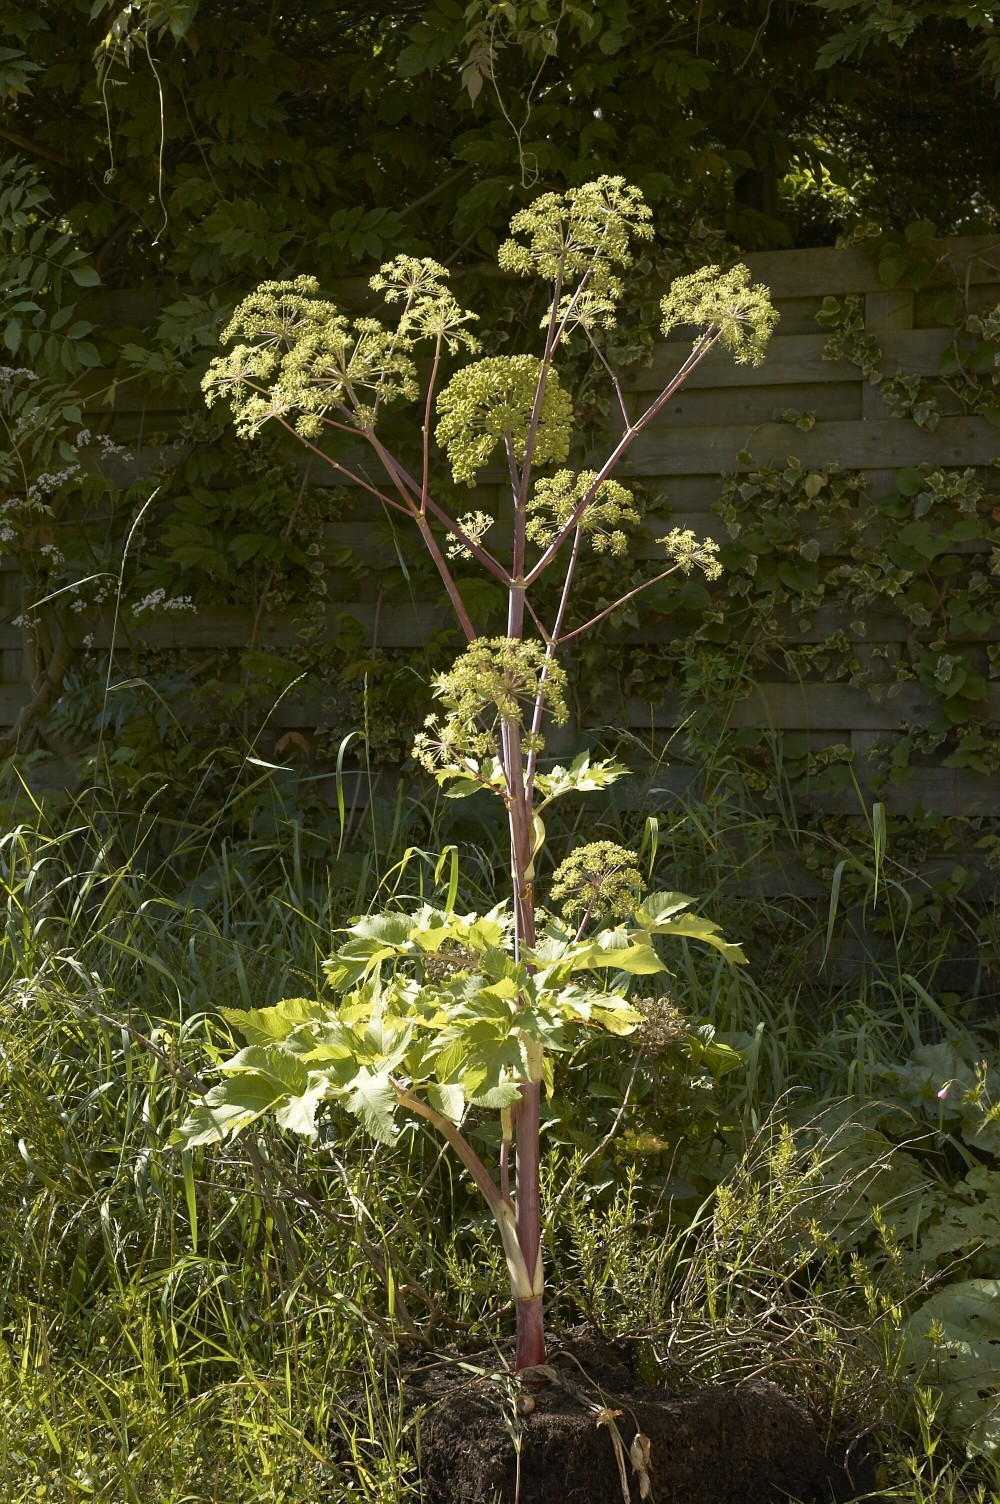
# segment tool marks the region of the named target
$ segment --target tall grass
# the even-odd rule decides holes
[[[278,801],[266,835],[226,836],[225,821],[155,832],[152,812],[128,820],[90,793],[50,822],[38,807],[0,839],[0,1495],[14,1504],[40,1500],[204,1504],[415,1498],[412,1442],[385,1366],[396,1341],[486,1340],[505,1316],[495,1247],[454,1167],[416,1127],[390,1151],[360,1139],[349,1120],[332,1119],[315,1148],[271,1134],[222,1153],[183,1158],[165,1147],[170,1128],[229,1042],[218,1007],[259,1006],[319,987],[336,929],[376,901],[452,894],[461,906],[492,901],[497,862],[474,811],[393,801],[351,842],[345,808],[324,853]],[[737,974],[682,949],[673,990],[688,1019],[709,1023],[746,1057],[699,1110],[729,1125],[717,1145],[721,1174],[781,1101],[862,1098],[916,1041],[968,1033],[970,1025],[933,997],[934,950],[875,954],[851,976],[831,966],[846,899],[881,922],[891,901],[901,924],[914,891],[888,849],[825,847],[826,892],[759,895],[758,872],[801,834],[754,814],[733,783],[657,816],[584,810],[578,819],[639,838],[660,884],[699,894],[705,911],[747,944],[755,964]],[[552,1317],[653,1331],[692,1282],[691,1212],[680,1218],[640,1144],[643,1132],[676,1156],[685,1120],[669,1121],[675,1096],[623,1046],[598,1062],[588,1046],[563,1067],[549,1120],[550,1178],[568,1191],[546,1233],[556,1277]]]

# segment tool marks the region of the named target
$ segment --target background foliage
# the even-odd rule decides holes
[[[829,244],[845,230],[879,259],[884,286],[929,286],[928,234],[995,232],[1000,214],[997,5],[853,0],[782,3],[533,0],[289,6],[245,0],[0,0],[0,332],[1,538],[28,583],[6,619],[28,613],[33,703],[18,732],[2,858],[3,1206],[0,1210],[0,1477],[11,1500],[207,1500],[406,1496],[414,1473],[396,1411],[353,1415],[342,1402],[361,1381],[378,1393],[380,1340],[404,1307],[435,1335],[484,1320],[497,1277],[470,1199],[418,1137],[372,1163],[345,1136],[333,1158],[303,1162],[277,1137],[265,1155],[297,1180],[278,1196],[264,1166],[218,1158],[181,1167],[161,1155],[178,1097],[170,1064],[211,1065],[204,1013],[302,990],[346,917],[379,899],[432,892],[434,862],[419,851],[460,840],[470,903],[496,863],[488,812],[390,794],[377,763],[398,764],[447,645],[434,637],[419,655],[368,647],[356,622],[328,622],[324,605],[343,580],[379,586],[382,612],[429,594],[422,563],[386,518],[338,539],[332,576],[318,569],[317,532],[346,506],[277,448],[245,449],[203,408],[197,386],[232,306],[264,273],[359,279],[399,250],[446,259],[502,351],[528,338],[530,309],[485,267],[516,206],[609,170],[640,184],[662,233],[643,271],[655,277],[743,249]],[[859,1407],[903,1448],[893,1485],[916,1500],[975,1498],[963,1452],[996,1450],[995,1421],[977,1386],[992,1347],[955,1366],[1000,1275],[993,1056],[1000,929],[989,896],[998,848],[990,824],[917,816],[892,830],[803,813],[810,790],[852,792],[848,758],[746,731],[720,742],[718,719],[762,667],[852,684],[884,674],[853,642],[829,640],[805,652],[787,623],[828,603],[898,612],[910,630],[893,682],[918,682],[939,706],[937,720],[875,752],[890,782],[931,754],[994,773],[999,752],[981,689],[995,674],[994,630],[997,503],[987,476],[906,471],[873,503],[854,474],[792,466],[726,478],[718,507],[731,533],[723,596],[693,582],[654,603],[677,655],[588,650],[579,678],[597,705],[625,692],[660,693],[668,669],[697,711],[685,753],[705,776],[689,802],[649,810],[643,857],[674,886],[692,888],[749,949],[750,976],[736,980],[687,957],[676,986],[686,1022],[636,1057],[575,1058],[550,1105],[550,1174],[566,1192],[561,1257],[578,1273],[552,1314],[645,1333],[655,1360],[667,1311],[687,1313],[669,1373],[735,1373],[788,1359],[788,1332],[811,1333],[789,1380],[826,1403],[857,1355],[859,1324],[878,1327],[907,1377],[905,1400]],[[882,395],[926,428],[943,412],[995,413],[997,329],[942,286],[940,322],[956,331],[936,382],[889,379]],[[158,627],[188,595],[200,610],[240,603],[255,626],[247,641],[209,652],[171,650]],[[290,734],[268,769],[258,738],[271,706],[304,672],[318,697],[316,739]],[[431,1302],[385,1282],[358,1253],[360,1225],[379,1248],[406,1245]],[[83,751],[84,809],[65,793],[27,796],[17,777]],[[733,1189],[697,1258],[674,1240],[720,1184]],[[793,1153],[771,1141],[740,1170],[741,1149],[779,1101],[795,1132]],[[637,284],[616,353],[648,354],[651,292]],[[824,317],[836,348],[875,374],[850,304]],[[427,1176],[450,1208],[449,1238],[404,1210]],[[582,813],[588,836],[632,837],[645,810]],[[305,607],[293,641],[270,634],[269,611],[294,600]],[[809,530],[817,519],[838,532],[838,564],[812,557]],[[92,414],[107,391],[124,454],[109,453]],[[140,394],[151,387],[174,405],[165,430],[150,431]],[[581,425],[600,429],[596,384],[580,365]],[[107,684],[108,612],[128,668]],[[913,1404],[914,1375],[954,1374]],[[160,1058],[138,1047],[122,1018],[163,1048]],[[830,1203],[845,1179],[859,1188],[853,1205]],[[780,880],[791,851],[807,880]],[[349,779],[364,734],[373,758]],[[596,609],[612,580],[589,577]],[[845,1096],[861,1119],[843,1130]]]

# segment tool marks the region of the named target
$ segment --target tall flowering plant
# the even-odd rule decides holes
[[[517,1319],[516,1369],[544,1361],[543,1274],[539,1193],[540,1093],[552,1087],[554,1059],[588,1028],[628,1036],[642,1020],[629,995],[636,979],[665,972],[659,937],[698,939],[738,964],[744,956],[678,892],[646,893],[636,853],[606,840],[580,846],[543,879],[544,813],[555,799],[606,787],[628,770],[583,754],[564,767],[544,757],[546,728],[568,720],[562,648],[643,590],[677,571],[720,575],[715,545],[677,528],[662,537],[663,566],[586,622],[571,619],[573,587],[588,550],[622,556],[641,515],[637,499],[613,474],[630,447],[714,346],[722,344],[738,363],[759,363],[777,318],[764,287],[752,285],[746,267],[704,269],[676,280],[661,301],[662,333],[692,325],[695,340],[673,376],[642,412],[633,412],[601,348],[601,331],[612,325],[636,244],[651,237],[651,214],[638,190],[613,176],[562,193],[546,193],[514,217],[498,261],[510,275],[540,278],[549,288],[541,355],[479,356],[474,314],[458,305],[444,267],[427,258],[396,257],[370,281],[396,315],[394,324],[367,317],[350,320],[306,277],[264,283],[239,306],[222,340],[233,349],[213,362],[205,381],[208,402],[227,401],[240,434],[252,439],[268,422],[285,428],[346,480],[417,527],[453,607],[467,646],[432,685],[439,706],[416,738],[414,755],[452,798],[488,789],[505,806],[512,892],[484,915],[431,907],[361,917],[326,968],[331,995],[227,1014],[248,1041],[174,1135],[184,1148],[221,1140],[268,1114],[284,1128],[312,1136],[322,1102],[337,1100],[377,1139],[391,1144],[400,1113],[430,1122],[454,1149],[493,1213],[503,1243]],[[621,430],[598,469],[572,468],[573,404],[559,377],[559,356],[570,336],[588,340],[605,366],[620,409]],[[442,450],[456,485],[471,485],[497,459],[508,476],[513,518],[504,539],[492,542],[495,520],[480,511],[452,515],[435,480]],[[457,587],[451,564],[458,553],[475,560],[507,593],[505,635],[482,636]],[[423,420],[420,462],[410,469],[380,438],[380,420],[390,404],[416,404]],[[469,1105],[497,1111],[501,1129],[497,1165],[490,1170],[462,1129]],[[322,447],[332,434],[352,436],[376,457],[382,481]],[[544,617],[532,588],[556,575],[555,615]],[[428,375],[421,385],[415,354],[430,351]],[[444,361],[464,361],[442,385]]]

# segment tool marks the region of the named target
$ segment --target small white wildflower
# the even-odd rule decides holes
[[[160,586],[151,591],[141,600],[132,606],[132,615],[138,616],[147,612],[195,610],[195,606],[190,596],[167,597],[165,589]]]

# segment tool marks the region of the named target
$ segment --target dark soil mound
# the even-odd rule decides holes
[[[767,1383],[715,1387],[680,1395],[635,1385],[623,1353],[591,1339],[564,1346],[543,1370],[547,1381],[530,1391],[501,1376],[482,1377],[452,1363],[408,1375],[409,1403],[427,1408],[419,1422],[419,1449],[425,1504],[623,1504],[647,1498],[658,1504],[831,1504],[868,1492],[873,1483],[868,1468],[848,1470],[842,1457],[827,1455],[811,1419],[794,1400]]]

